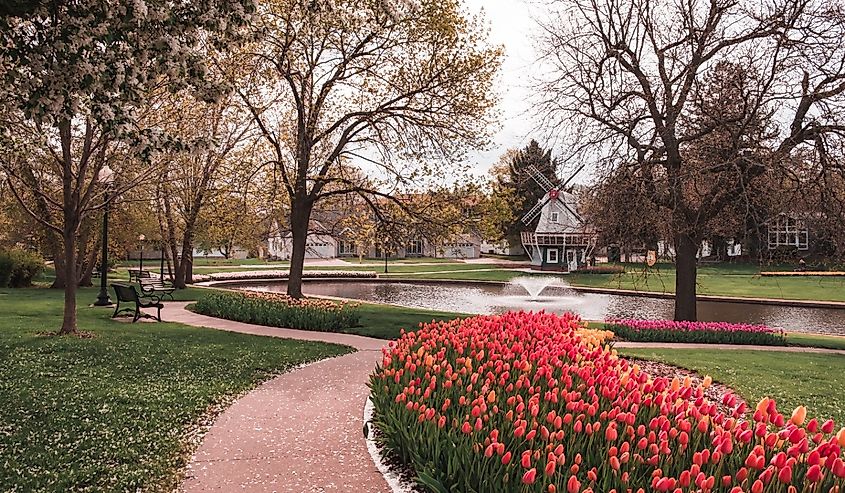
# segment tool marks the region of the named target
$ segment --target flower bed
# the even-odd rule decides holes
[[[763,325],[741,324],[735,324],[724,322],[682,322],[663,320],[609,319],[606,322],[608,328],[618,337],[627,341],[644,342],[714,343],[752,345],[772,345],[781,346],[786,345],[785,333],[781,330],[773,329]]]
[[[844,428],[835,435],[833,421],[806,420],[806,409],[799,407],[791,417],[778,413],[774,401],[766,398],[751,410],[733,394],[725,394],[720,406],[703,395],[711,380],[652,378],[602,344],[608,334],[601,332],[584,332],[576,316],[513,312],[498,316],[484,316],[424,325],[389,345],[371,379],[374,420],[382,444],[415,469],[421,483],[432,491],[612,493],[631,491],[756,493],[804,491],[827,492],[845,487]]]
[[[261,270],[257,271],[223,272],[208,274],[195,274],[193,277],[194,282],[222,281],[239,280],[266,279],[287,279],[289,275],[289,270]],[[373,271],[303,271],[303,279],[316,278],[357,278],[368,279],[377,278],[377,273]]]
[[[296,299],[279,293],[250,292],[215,292],[201,297],[192,308],[198,313],[224,319],[267,326],[324,331],[333,331],[358,325],[359,317],[356,304],[317,299]]]

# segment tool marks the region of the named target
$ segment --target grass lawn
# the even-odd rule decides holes
[[[406,277],[414,279],[449,280],[488,281],[494,281],[507,282],[516,277],[528,275],[527,273],[517,271],[500,269],[494,270],[482,270],[470,271],[467,265],[463,271],[446,271],[431,273],[402,273],[380,274],[380,277]]]
[[[804,334],[791,332],[787,334],[787,342],[789,345],[798,346],[823,348],[845,350],[845,337],[841,336],[834,336],[818,334]]]
[[[802,276],[798,277],[760,277],[758,266],[741,264],[717,264],[701,266],[698,271],[698,294],[713,295],[804,300],[845,301],[845,277]],[[643,264],[626,264],[627,273],[621,274],[575,274],[567,276],[567,281],[576,286],[628,289],[674,293],[675,269],[671,264],[659,264],[653,268],[647,270]]]
[[[420,323],[435,320],[447,320],[470,315],[401,307],[389,305],[367,304],[361,304],[358,309],[360,316],[360,326],[346,329],[342,332],[382,339],[395,339],[399,337],[401,328],[407,331],[415,331]]]
[[[621,355],[660,361],[706,374],[734,389],[753,406],[763,397],[769,396],[777,400],[780,411],[788,415],[797,405],[807,405],[810,417],[832,418],[840,425],[845,423],[845,394],[841,393],[845,385],[845,355],[797,353],[788,355],[778,352],[732,350],[727,351],[709,350],[627,349],[618,349]]]
[[[208,410],[225,404],[231,397],[254,387],[261,381],[301,363],[347,353],[350,349],[342,346],[260,337],[166,323],[123,323],[110,320],[111,309],[85,306],[96,298],[97,289],[80,290],[79,328],[95,333],[94,339],[37,336],[38,331],[51,331],[59,328],[62,302],[61,291],[35,288],[22,290],[0,290],[0,491],[173,491],[192,448],[187,443],[190,431]],[[199,289],[180,293],[180,297],[197,294]]]

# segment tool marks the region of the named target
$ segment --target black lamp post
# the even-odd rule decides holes
[[[138,238],[140,245],[139,269],[140,272],[143,272],[144,248],[144,242],[146,238],[144,234],[139,234]]]
[[[114,179],[114,171],[107,165],[100,170],[97,178],[100,183],[104,185],[105,189],[104,196],[104,208],[102,232],[102,245],[101,260],[100,283],[100,290],[94,306],[108,306],[112,305],[108,292],[108,220],[110,204],[109,192]]]

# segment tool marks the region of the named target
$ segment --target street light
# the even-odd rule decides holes
[[[140,250],[139,267],[139,271],[143,273],[143,259],[144,243],[143,243],[146,238],[144,234],[139,234],[138,239],[140,243]]]
[[[98,172],[97,179],[104,187],[104,208],[102,232],[102,246],[101,261],[100,284],[100,291],[96,300],[93,306],[111,306],[112,302],[109,297],[107,286],[108,266],[108,220],[110,204],[110,200],[109,193],[115,178],[115,173],[107,164]]]

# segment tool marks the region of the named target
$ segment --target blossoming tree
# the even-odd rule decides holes
[[[97,181],[98,172],[112,159],[147,158],[161,143],[154,130],[138,125],[138,112],[153,89],[189,90],[202,99],[211,99],[221,93],[222,86],[206,80],[205,53],[209,48],[223,49],[240,38],[239,34],[256,9],[250,0],[202,0],[175,3],[162,0],[135,0],[127,2],[80,1],[66,2],[52,1],[17,4],[0,12],[0,106],[5,123],[0,131],[0,166],[11,190],[30,215],[61,238],[63,255],[56,268],[73,269],[76,264],[76,237],[83,218],[103,206],[103,188]],[[60,333],[76,332],[76,282],[65,282],[64,318]],[[132,175],[118,166],[117,191],[147,177],[149,171],[140,170]],[[48,218],[31,206],[33,199],[54,213]],[[40,186],[31,187],[29,176]]]

